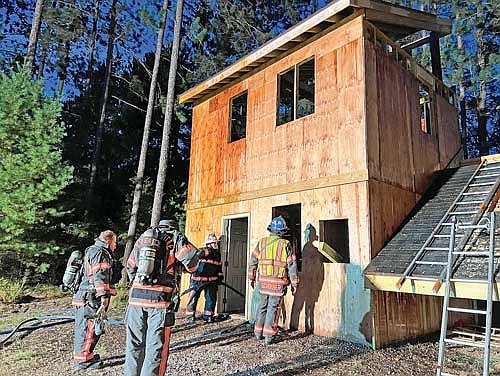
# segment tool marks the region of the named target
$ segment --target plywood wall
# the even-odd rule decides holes
[[[459,140],[456,109],[438,94],[434,96],[433,122],[430,134],[423,133],[420,124],[419,93],[419,80],[379,46],[375,46],[371,41],[365,39],[366,75],[366,93],[367,145],[369,172],[370,244],[372,258],[376,255],[383,246],[391,237],[431,183],[434,172],[444,168],[459,150]],[[441,319],[442,299],[433,297],[377,291],[372,291],[372,309],[374,333],[374,343],[378,346],[395,341],[406,339],[439,330]]]
[[[372,290],[371,295],[372,313],[376,319],[373,332],[374,346],[378,348],[389,343],[406,340],[433,333],[440,331],[443,299],[442,297],[424,295],[378,291]],[[472,315],[468,314],[452,312],[448,319],[449,327],[472,323]],[[455,299],[451,298],[450,303],[453,307],[471,308],[473,305],[473,301],[465,299]]]
[[[319,220],[348,219],[351,264],[318,264],[313,278],[307,275],[302,276],[305,286],[320,286],[314,305],[314,333],[329,335],[347,335],[364,342],[372,341],[372,328],[384,328],[393,322],[407,323],[408,317],[437,309],[426,297],[416,297],[417,309],[410,306],[404,309],[385,306],[398,303],[390,296],[376,295],[375,310],[370,313],[370,292],[364,288],[362,270],[389,238],[428,186],[432,173],[443,166],[456,150],[455,127],[456,112],[448,103],[438,100],[436,112],[443,129],[436,127],[431,135],[426,135],[420,130],[418,101],[418,81],[399,64],[363,38],[363,17],[358,17],[196,106],[193,111],[193,121],[186,232],[191,241],[201,246],[206,232],[222,233],[222,218],[239,214],[249,215],[250,220],[249,247],[247,256],[260,237],[265,236],[273,207],[300,203],[302,207],[302,231],[309,222],[319,230]],[[316,110],[314,114],[276,127],[277,82],[279,73],[313,56],[316,64]],[[230,98],[244,91],[248,92],[247,137],[228,144]],[[286,327],[291,321],[303,330],[306,318],[304,290],[295,297],[288,296],[285,303]],[[405,335],[436,326],[433,322],[408,331]],[[375,341],[383,342],[401,337],[384,334]],[[250,286],[246,287],[248,318],[250,315]],[[394,311],[389,322],[383,308]]]
[[[306,314],[305,309],[306,304],[313,304],[312,315],[315,333],[325,335],[345,335],[359,341],[371,343],[370,293],[364,286],[362,271],[367,264],[370,258],[366,251],[369,240],[367,196],[367,182],[345,184],[242,201],[189,210],[187,217],[186,232],[192,242],[198,245],[202,243],[204,234],[212,231],[219,235],[223,231],[222,224],[224,216],[249,215],[250,229],[247,259],[260,238],[268,234],[266,229],[271,219],[273,206],[301,203],[302,207],[301,227],[303,231],[307,224],[312,224],[319,232],[319,220],[347,219],[349,228],[350,264],[316,263],[313,249],[313,257],[303,264],[303,271],[300,277],[302,281],[296,295],[291,297],[290,291],[285,300],[284,313],[285,321],[279,324],[288,327],[291,322],[301,330],[305,329]],[[249,301],[252,291],[248,284],[246,289],[247,301],[246,318],[251,316]]]
[[[191,160],[189,182],[188,205],[243,192],[248,192],[279,185],[296,183],[324,177],[350,173],[366,169],[364,118],[364,76],[362,60],[362,17],[357,19],[337,29],[243,81],[198,105],[193,109],[193,124]],[[314,114],[276,127],[276,109],[278,74],[313,56],[316,64],[316,110]],[[246,90],[248,91],[247,126],[247,137],[228,144],[230,98]]]

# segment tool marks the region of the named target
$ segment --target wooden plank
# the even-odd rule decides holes
[[[408,293],[414,293],[422,295],[443,296],[445,290],[442,288],[435,294],[432,289],[434,285],[434,281],[413,281],[414,289],[412,287],[409,281],[404,283],[400,290],[397,289],[396,284],[400,277],[400,275],[385,275],[365,274],[365,281],[369,282],[369,286],[378,290]],[[453,282],[453,287],[457,298],[486,300],[487,284],[467,282]],[[500,290],[500,280],[496,284],[496,288]],[[497,301],[496,295],[493,299]]]
[[[429,43],[430,37],[430,35],[426,35],[426,36],[420,38],[414,41],[401,46],[401,48],[407,51],[411,51],[412,50],[428,43]]]
[[[424,30],[435,31],[441,35],[445,35],[451,33],[451,20],[447,19],[439,18],[429,13],[387,3],[373,0],[351,0],[351,5],[367,9],[366,10],[368,20],[369,19],[375,19],[388,24],[399,25],[405,25],[409,28],[414,28],[420,30]]]
[[[329,177],[321,178],[294,183],[282,184],[262,189],[235,194],[227,195],[220,198],[195,202],[190,199],[187,205],[187,210],[197,209],[236,202],[244,201],[267,197],[277,195],[303,191],[334,186],[356,182],[366,181],[368,176],[367,171],[365,170],[356,172]]]

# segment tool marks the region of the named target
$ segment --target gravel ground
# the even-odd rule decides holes
[[[433,375],[437,354],[437,343],[432,340],[392,347],[374,351],[361,345],[339,339],[282,331],[278,343],[267,346],[253,338],[251,327],[237,317],[205,326],[199,321],[188,325],[183,318],[179,317],[173,332],[167,374],[172,375],[273,375],[277,376],[294,375],[407,375],[417,376]],[[0,375],[34,375],[41,376],[56,375],[61,376],[74,374],[72,367],[72,357],[73,324],[64,324],[34,331],[28,334],[16,335],[16,339],[0,350]],[[106,333],[99,342],[97,349],[104,361],[104,368],[97,371],[88,371],[88,375],[123,375],[125,333],[123,325],[109,325]],[[447,370],[458,375],[480,375],[482,355],[478,349],[456,348],[450,356],[454,367]],[[0,307],[0,323],[9,315],[4,312],[46,312],[51,315],[58,314],[53,311],[56,307],[67,308],[69,304],[68,298],[45,302],[37,302],[14,307]],[[500,352],[496,349],[492,354],[492,374],[500,374]],[[120,312],[112,312],[111,317],[120,319]]]

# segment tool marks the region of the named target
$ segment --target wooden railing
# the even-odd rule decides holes
[[[431,90],[443,97],[451,104],[455,106],[457,105],[456,95],[454,91],[446,86],[443,82],[418,63],[414,57],[404,50],[370,22],[365,20],[366,29],[365,30],[365,37],[377,46],[382,48],[386,53],[386,54],[391,56],[407,70],[411,72],[416,78],[431,88]]]

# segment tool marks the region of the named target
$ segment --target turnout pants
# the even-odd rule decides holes
[[[75,322],[74,345],[74,361],[77,363],[91,362],[94,357],[94,349],[102,333],[101,323],[94,318],[97,310],[87,305],[75,307]]]
[[[126,345],[125,368],[125,376],[161,376],[165,375],[169,353],[169,347],[171,332],[171,328],[174,324],[174,313],[162,308],[147,308],[135,306],[128,306],[126,316]]]
[[[194,316],[196,311],[196,307],[202,291],[204,291],[205,303],[204,311],[202,317],[205,321],[212,317],[213,317],[217,299],[217,295],[218,287],[216,283],[208,285],[201,290],[196,291],[202,284],[207,282],[196,281],[192,281],[190,287],[194,290],[191,290],[189,297],[190,300],[186,310],[187,317]]]
[[[260,301],[257,307],[254,328],[255,335],[257,338],[265,337],[272,338],[278,333],[278,322],[283,302],[283,296],[275,296],[260,294]]]

